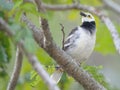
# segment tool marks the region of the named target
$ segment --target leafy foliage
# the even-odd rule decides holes
[[[1,68],[0,72],[0,76],[3,77],[7,75],[6,71],[6,67],[7,63],[9,63],[11,56],[11,51],[10,53],[11,48],[10,50],[11,46],[10,48],[10,42],[8,37],[2,32],[0,32],[0,70]]]
[[[47,88],[44,82],[41,78],[35,71],[31,71],[31,75],[30,80],[30,82],[31,80],[30,85],[35,88],[41,87],[39,88],[43,89],[47,90]],[[48,72],[51,74],[52,73],[55,71],[55,66],[54,65],[50,65],[48,66],[43,66],[46,70]]]
[[[105,87],[108,89],[106,90],[109,90],[109,85],[106,81],[105,78],[102,73],[98,72],[104,67],[100,66],[95,66],[83,65],[83,68],[91,74],[92,76],[93,77],[101,84]]]

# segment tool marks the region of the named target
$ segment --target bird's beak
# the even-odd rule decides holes
[[[84,12],[80,12],[80,15],[86,17],[86,14]]]

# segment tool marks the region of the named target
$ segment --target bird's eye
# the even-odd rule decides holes
[[[90,17],[92,16],[88,15],[89,18],[92,18]]]

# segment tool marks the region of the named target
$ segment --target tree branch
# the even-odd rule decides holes
[[[23,43],[19,43],[19,45],[24,52],[29,61],[33,68],[44,81],[47,86],[48,86],[49,90],[60,90],[55,83],[50,77],[46,71],[44,69],[40,63],[36,56],[30,53],[28,53],[24,47],[24,44]]]
[[[14,90],[18,80],[20,73],[22,65],[23,54],[22,53],[18,46],[17,45],[16,56],[16,57],[13,71],[8,85],[7,88],[7,90]]]
[[[39,47],[44,47],[44,36],[43,31],[39,28],[38,28],[26,17],[23,13],[21,20],[27,24],[27,28],[28,26],[30,30],[31,29],[33,33],[34,38],[38,44],[39,45],[41,46]],[[38,39],[38,37],[39,37],[39,38]]]
[[[35,70],[40,76],[48,87],[49,89],[50,90],[59,90],[59,89],[55,83],[49,76],[48,74],[43,68],[36,57],[36,56],[33,55],[29,53],[25,50],[24,45],[23,43],[19,42],[19,44],[20,50],[18,47],[16,54],[16,65],[15,63],[16,66],[13,73],[11,74],[13,74],[10,81],[8,86],[7,89],[8,90],[14,90],[15,87],[19,76],[19,71],[21,70],[20,67],[20,66],[22,62],[20,59],[22,59],[22,54],[21,50],[23,50],[28,58],[28,59],[32,66]],[[4,25],[3,28],[6,28],[7,25],[9,27],[3,31],[9,35],[7,36],[13,37],[14,36],[12,32],[11,31],[13,30],[10,29],[8,24],[7,24],[4,20],[2,21],[6,23],[2,25]],[[35,31],[33,32],[37,34],[37,32],[34,32],[37,31],[36,27],[33,28],[34,25],[30,22],[29,21],[25,24],[29,25],[33,25],[31,26],[32,30],[36,30]],[[36,40],[40,40],[38,41],[41,46],[40,42],[41,44],[40,38],[42,38],[38,36]],[[1,25],[1,21],[0,23]]]
[[[64,11],[73,9],[82,10],[87,10],[88,12],[88,9],[94,11],[91,9],[94,9],[94,7],[86,5],[83,5],[76,3],[65,5],[67,4],[63,5],[56,5],[46,4],[44,2],[42,6],[47,10],[58,11]]]
[[[120,5],[116,3],[112,0],[107,1],[109,0],[102,0],[103,2],[106,6],[111,8],[111,9],[119,14],[120,14]]]

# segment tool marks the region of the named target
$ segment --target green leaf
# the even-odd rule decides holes
[[[32,71],[31,73],[30,82],[31,80],[30,85],[33,87],[39,87],[44,89],[46,90],[48,88],[45,89],[45,85],[44,83],[45,83],[41,78],[36,71]]]
[[[33,71],[31,73],[31,78],[30,76],[31,83],[29,84],[33,87],[37,86],[38,83],[40,83],[41,79],[37,72]]]

